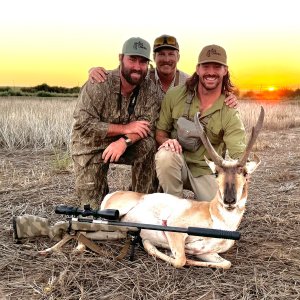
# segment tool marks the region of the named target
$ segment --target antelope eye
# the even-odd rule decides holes
[[[218,177],[219,173],[217,172],[213,174],[215,177],[216,179]]]
[[[245,168],[239,167],[237,169],[237,173],[239,174],[243,173],[243,176],[246,171],[243,169]]]
[[[247,177],[248,173],[244,170],[243,175],[245,177]]]

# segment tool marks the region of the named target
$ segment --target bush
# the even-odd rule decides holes
[[[4,97],[9,96],[27,96],[48,97],[77,97],[80,90],[80,87],[74,87],[70,88],[55,86],[50,86],[45,83],[32,87],[10,88],[12,87],[0,87],[0,96]]]
[[[7,92],[11,90],[11,88],[9,87],[0,87],[0,92]]]

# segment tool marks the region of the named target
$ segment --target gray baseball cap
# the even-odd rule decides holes
[[[127,55],[135,55],[143,57],[149,60],[150,60],[150,52],[151,48],[149,43],[145,40],[139,37],[133,37],[125,41],[125,42],[122,49],[122,54]]]

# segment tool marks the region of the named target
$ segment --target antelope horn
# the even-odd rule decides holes
[[[223,159],[215,150],[211,144],[204,131],[204,129],[199,119],[201,113],[197,112],[194,117],[194,121],[199,134],[199,136],[202,142],[210,157],[216,165],[221,166],[224,160]]]
[[[261,105],[261,109],[259,117],[256,125],[252,129],[251,136],[249,140],[246,148],[241,158],[239,159],[238,164],[239,166],[243,166],[245,165],[250,154],[252,148],[261,129],[263,124],[265,112],[264,113],[264,109]]]

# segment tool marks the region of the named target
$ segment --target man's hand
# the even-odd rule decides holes
[[[124,139],[122,138],[120,138],[120,139],[116,141],[111,143],[104,151],[102,155],[102,159],[103,159],[105,163],[110,162],[117,162],[121,156],[126,150],[127,146]]]
[[[237,97],[233,94],[229,94],[224,101],[226,105],[232,108],[237,108],[238,104],[238,102]]]
[[[137,134],[142,138],[146,138],[150,133],[151,132],[150,127],[150,123],[147,121],[134,121],[124,125],[124,134],[130,134],[132,133]]]
[[[107,75],[108,73],[105,68],[101,67],[92,67],[89,71],[89,81],[92,83],[96,82],[97,83],[102,83],[106,81],[107,79]]]
[[[168,139],[159,146],[158,150],[162,149],[160,148],[165,148],[167,150],[171,150],[169,151],[175,152],[179,154],[183,153],[182,152],[182,148],[178,141],[175,139]]]

